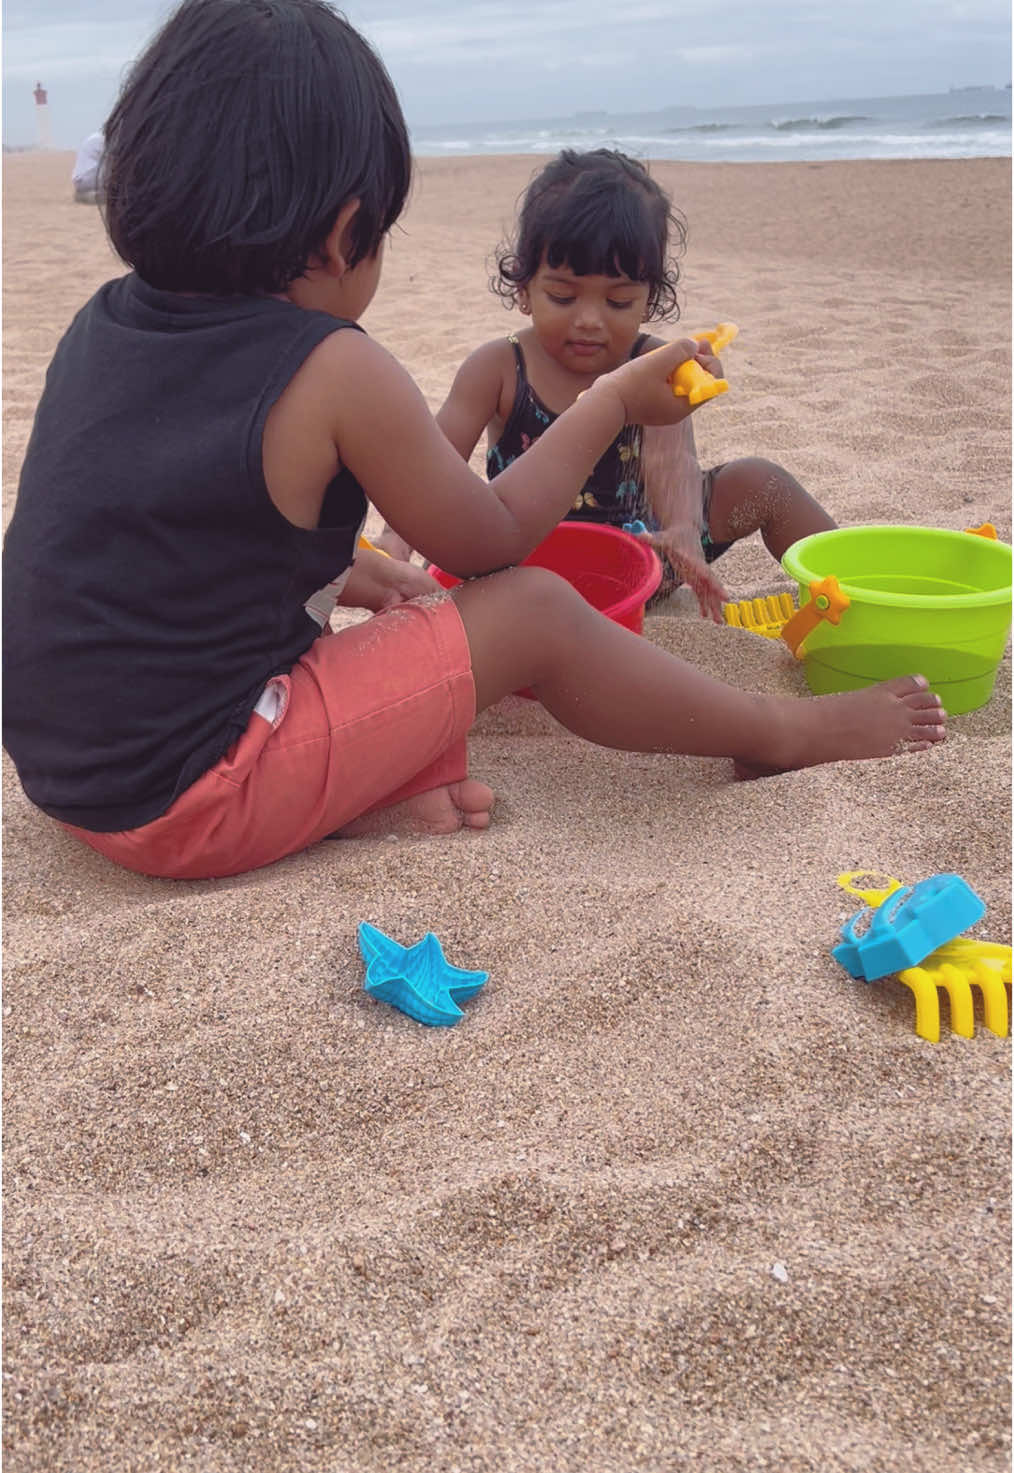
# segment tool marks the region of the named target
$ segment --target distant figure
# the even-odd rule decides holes
[[[37,82],[33,93],[36,106],[37,138],[37,146],[41,149],[47,149],[51,147],[51,140],[47,90],[42,86],[41,82]]]
[[[104,135],[100,130],[92,133],[81,143],[76,156],[71,176],[75,201],[80,203],[97,204],[102,202],[100,179],[101,166],[104,149]]]

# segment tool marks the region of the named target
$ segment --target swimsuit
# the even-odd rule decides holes
[[[660,524],[646,503],[640,473],[641,427],[627,424],[603,454],[566,515],[565,520],[605,523],[618,527],[640,519],[650,531],[657,531]],[[523,352],[516,334],[508,337],[513,350],[517,371],[517,386],[513,406],[498,441],[487,451],[487,479],[491,481],[533,444],[559,416],[546,406],[529,383]],[[702,509],[705,526],[700,541],[706,562],[713,562],[732,546],[732,542],[713,542],[707,528],[714,475],[723,468],[720,464],[702,473]],[[668,560],[663,558],[664,573],[660,596],[669,593],[680,581]],[[632,346],[630,359],[637,357],[648,338],[640,333]]]

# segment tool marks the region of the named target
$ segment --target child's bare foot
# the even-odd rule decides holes
[[[394,805],[372,811],[341,829],[334,837],[349,838],[394,833],[444,834],[456,831],[462,827],[480,830],[488,827],[495,795],[488,786],[476,780],[466,778],[460,782],[432,789]]]
[[[829,762],[867,759],[925,750],[944,739],[946,712],[922,675],[895,678],[862,690],[790,703],[779,712],[785,726],[774,742],[783,744],[783,756],[772,764],[737,758],[735,765],[736,777],[747,779]]]

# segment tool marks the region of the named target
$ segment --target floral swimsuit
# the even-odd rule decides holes
[[[599,460],[566,516],[567,520],[591,521],[619,526],[639,518],[646,521],[639,476],[640,456],[640,426],[625,426]],[[509,337],[517,363],[517,391],[512,409],[499,440],[487,453],[487,479],[492,480],[530,446],[559,417],[544,405],[529,383],[523,353],[518,338],[512,333]],[[630,357],[636,357],[647,336],[642,334],[636,339]]]
[[[635,425],[625,426],[597,463],[564,519],[602,523],[620,527],[638,519],[652,532],[660,526],[646,503],[640,472],[641,428]],[[517,388],[511,412],[497,443],[488,450],[486,461],[487,479],[491,481],[537,440],[559,416],[547,408],[529,383],[523,352],[516,334],[509,336],[517,367]],[[722,467],[718,465],[702,473],[702,504],[704,527],[701,537],[703,555],[709,564],[728,550],[732,542],[713,542],[707,529],[713,477]],[[670,591],[679,581],[668,560],[664,558],[664,576],[660,595]],[[633,345],[630,358],[637,357],[648,336],[640,333]]]

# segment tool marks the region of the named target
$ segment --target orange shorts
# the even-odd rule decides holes
[[[255,712],[241,738],[161,816],[138,829],[102,834],[64,825],[77,838],[132,871],[169,878],[208,878],[235,874],[262,866],[317,842],[363,814],[467,776],[466,734],[475,719],[475,691],[465,630],[451,596],[442,592],[418,598],[357,625],[320,636],[288,674],[274,678],[278,709],[271,720]]]

